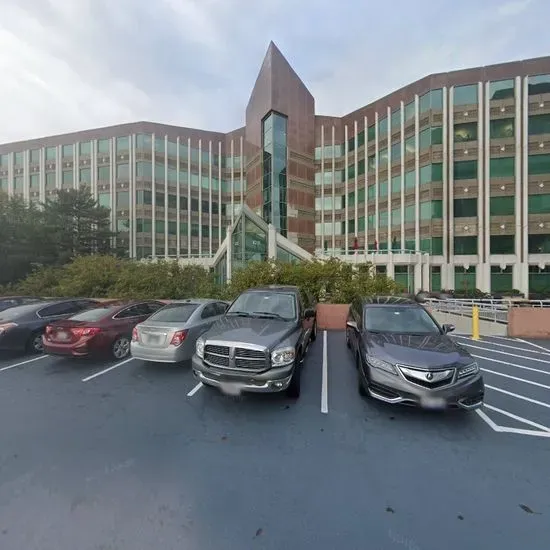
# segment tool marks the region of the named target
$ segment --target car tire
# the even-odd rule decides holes
[[[361,397],[367,397],[370,395],[369,394],[365,386],[362,375],[362,370],[359,357],[357,355],[356,360],[357,379],[358,385],[358,391]]]
[[[122,360],[126,358],[130,355],[130,339],[125,336],[119,336],[113,343],[111,348],[111,352],[113,357],[118,360]]]
[[[43,341],[42,339],[43,333],[40,331],[31,334],[27,342],[26,347],[26,351],[36,354],[43,353],[44,351]]]
[[[348,329],[347,328],[345,332],[346,345],[350,350],[351,348],[351,341],[350,341]]]
[[[316,319],[313,323],[313,327],[311,330],[311,334],[309,338],[310,343],[311,342],[315,342],[316,339],[317,341],[317,321]]]
[[[295,364],[293,375],[291,379],[290,384],[286,390],[286,394],[289,398],[296,399],[300,398],[301,386],[301,366],[299,360]]]

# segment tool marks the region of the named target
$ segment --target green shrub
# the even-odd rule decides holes
[[[26,294],[49,296],[62,296],[133,299],[182,299],[194,297],[212,297],[230,300],[246,289],[269,284],[295,285],[310,293],[320,302],[337,303],[349,303],[356,295],[393,294],[398,291],[397,283],[385,276],[375,274],[370,263],[357,266],[334,259],[323,261],[316,260],[294,264],[278,261],[252,262],[245,267],[234,272],[231,283],[227,285],[215,285],[213,274],[198,265],[181,266],[173,261],[143,262],[98,255],[78,257],[68,264],[60,268],[45,267],[36,270],[11,290]]]

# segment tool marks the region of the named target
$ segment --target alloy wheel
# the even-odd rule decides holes
[[[119,337],[114,343],[112,348],[113,354],[116,359],[123,359],[129,354],[130,350],[130,342],[128,338],[124,337]]]

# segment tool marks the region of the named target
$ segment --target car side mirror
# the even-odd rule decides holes
[[[456,327],[452,324],[444,324],[443,326],[442,324],[443,333],[446,334],[447,334],[454,331]]]
[[[305,310],[304,314],[304,318],[307,319],[311,319],[315,317],[315,311],[313,308],[309,308]]]
[[[349,320],[351,321],[347,321],[346,326],[347,324],[347,327],[352,329],[356,331],[358,330],[358,326],[356,322]]]

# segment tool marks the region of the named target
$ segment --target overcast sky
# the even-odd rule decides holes
[[[245,107],[270,39],[274,41],[314,95],[318,114],[342,115],[427,74],[550,54],[550,2],[544,0],[390,0],[375,3],[362,0],[145,0],[0,0],[0,143],[120,123],[145,120],[226,132],[243,125]]]

